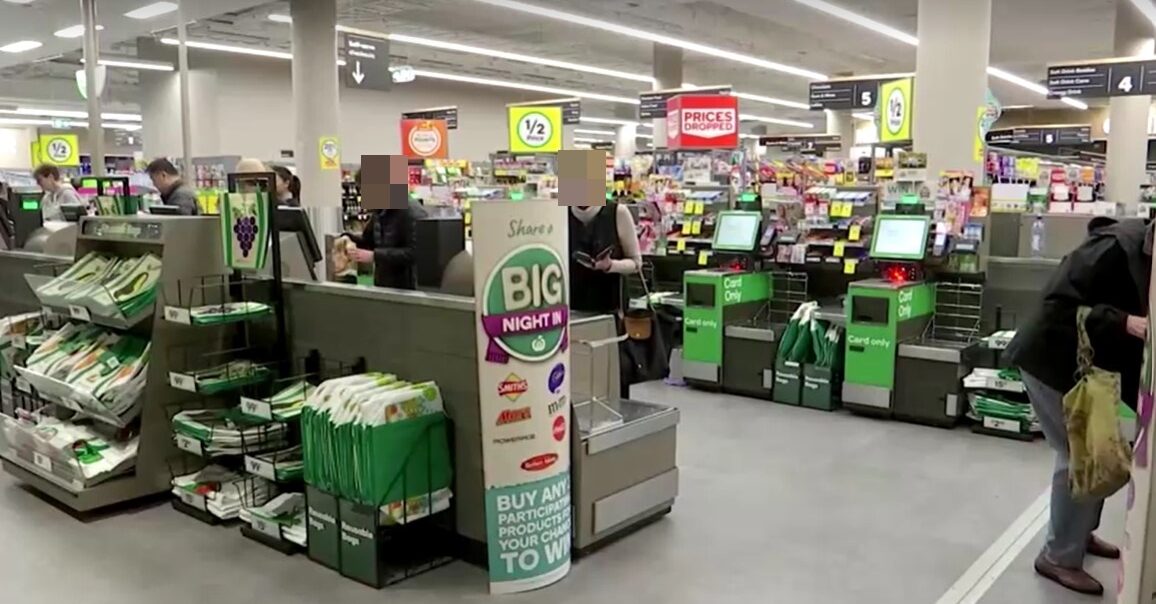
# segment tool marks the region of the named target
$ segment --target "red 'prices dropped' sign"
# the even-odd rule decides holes
[[[667,126],[668,149],[718,149],[737,148],[739,141],[738,98],[727,95],[699,95],[687,94],[674,97],[668,101]]]

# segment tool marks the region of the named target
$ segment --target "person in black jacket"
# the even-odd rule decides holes
[[[1009,360],[1020,369],[1030,400],[1049,444],[1057,453],[1052,483],[1049,536],[1035,563],[1036,572],[1074,591],[1096,595],[1104,592],[1100,583],[1082,568],[1085,554],[1118,559],[1120,551],[1092,534],[1099,524],[1103,500],[1073,500],[1068,484],[1068,445],[1062,397],[1075,386],[1077,366],[1077,309],[1083,305],[1092,308],[1085,324],[1095,355],[1095,366],[1121,374],[1121,399],[1134,409],[1138,395],[1143,346],[1147,331],[1148,294],[1152,257],[1152,228],[1144,221],[1136,219],[1119,221],[1097,217],[1090,223],[1088,238],[1064,259],[1044,289],[1041,307],[1010,344],[1007,352]]]
[[[425,209],[418,203],[408,198],[408,186],[389,192],[390,197],[404,194],[403,201],[395,200],[379,205],[380,200],[367,202],[366,207],[379,206],[373,209],[361,234],[348,234],[358,248],[353,257],[358,263],[374,263],[374,284],[379,287],[414,290],[418,286],[415,266],[417,253],[416,222],[427,215]],[[360,188],[362,174],[360,170],[355,177]],[[366,199],[366,189],[362,189],[363,200]]]

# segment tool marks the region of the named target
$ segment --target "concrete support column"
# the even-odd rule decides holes
[[[986,73],[989,57],[992,0],[918,0],[918,45],[914,91],[913,140],[915,150],[928,153],[928,174],[935,175],[947,169],[969,170],[978,175],[982,174],[982,164],[976,160],[974,152],[975,125],[977,108],[984,106],[988,77]]]
[[[146,158],[167,157],[178,158],[186,154],[182,110],[183,103],[179,72],[167,72],[144,70],[139,72],[139,101],[141,109],[143,150]],[[222,149],[219,103],[219,77],[215,68],[192,64],[188,73],[188,126],[190,137],[187,153],[194,158],[237,153],[235,149]],[[152,38],[137,38],[137,54],[142,59],[179,62],[179,56],[174,47],[163,45]],[[191,169],[186,168],[184,177],[190,181],[193,177]]]
[[[683,49],[655,43],[653,49],[653,77],[655,78],[654,89],[659,90],[673,89],[681,87],[683,78]],[[667,143],[666,119],[654,119],[653,123],[654,129],[654,143],[656,148],[666,147]]]
[[[1109,104],[1110,131],[1108,137],[1106,168],[1106,200],[1125,204],[1124,215],[1134,215],[1139,199],[1140,187],[1146,180],[1146,166],[1148,150],[1148,119],[1153,97],[1147,96],[1112,97]],[[1153,55],[1153,32],[1150,24],[1128,0],[1118,0],[1116,9],[1114,47],[1115,57]]]
[[[85,72],[88,121],[88,150],[90,154],[92,176],[106,176],[104,156],[104,133],[102,125],[100,95],[97,73],[99,69],[99,44],[97,26],[96,0],[80,0],[84,29],[83,51],[85,62],[84,70]]]
[[[342,231],[340,170],[322,170],[319,143],[321,138],[339,136],[338,81],[336,19],[336,0],[291,0],[293,62],[292,67],[292,85],[296,127],[295,155],[297,172],[302,184],[302,205],[310,216],[318,238]],[[360,162],[360,158],[342,158],[346,161]]]
[[[615,132],[616,132],[615,141],[614,156],[616,160],[628,160],[634,156],[636,152],[636,137],[638,130],[638,126],[634,124],[625,124],[616,127]]]
[[[830,135],[836,135],[840,136],[842,148],[841,154],[832,157],[846,157],[850,149],[855,143],[856,121],[851,111],[838,111],[826,110],[826,133]]]

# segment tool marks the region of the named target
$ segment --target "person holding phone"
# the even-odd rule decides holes
[[[569,221],[571,308],[576,311],[619,315],[623,309],[622,275],[637,273],[641,266],[641,254],[633,218],[627,206],[611,202],[604,205],[570,207]]]

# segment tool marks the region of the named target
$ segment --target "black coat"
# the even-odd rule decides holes
[[[416,222],[427,215],[425,209],[418,203],[410,200],[408,208],[377,210],[373,212],[361,235],[353,238],[359,248],[374,251],[374,282],[375,286],[402,289],[416,289],[417,281],[415,268],[417,251]]]
[[[1008,358],[1012,363],[1054,389],[1066,394],[1075,384],[1077,342],[1076,312],[1079,306],[1092,307],[1086,326],[1095,353],[1093,362],[1097,367],[1121,374],[1122,400],[1135,409],[1142,358],[1143,341],[1126,333],[1125,323],[1128,315],[1147,316],[1151,263],[1151,247],[1145,243],[1151,229],[1142,221],[1133,219],[1092,229],[1084,242],[1063,260],[1044,290],[1041,306],[1027,324],[1021,328],[1007,350]]]

